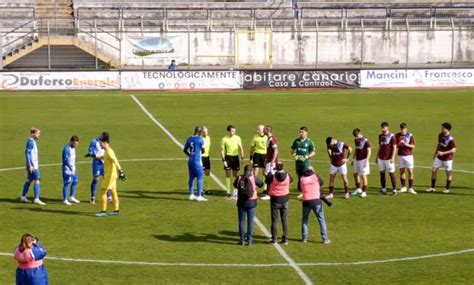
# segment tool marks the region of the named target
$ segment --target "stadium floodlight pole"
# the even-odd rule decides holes
[[[94,19],[94,31],[95,45],[94,43],[95,47],[93,48],[95,48],[94,52],[95,60],[95,68],[97,71],[98,67],[98,54],[97,39],[98,41],[97,36],[97,26],[96,19]]]
[[[191,41],[190,30],[189,19],[186,19],[187,25],[187,54],[188,58],[187,62],[188,66],[188,70],[190,69],[191,51],[190,52],[191,46]]]
[[[364,39],[365,35],[364,24],[364,19],[362,18],[360,19],[361,29],[361,53],[360,58],[361,56],[360,63],[360,67],[363,68],[364,60]]]
[[[3,30],[2,22],[0,20],[0,49],[1,53],[0,60],[0,70],[3,70],[3,38],[2,34]]]
[[[451,18],[452,34],[451,52],[451,68],[453,67],[454,63],[454,56],[455,34],[455,29],[454,20],[452,16]]]
[[[52,69],[51,68],[51,53],[50,36],[50,21],[51,20],[47,19],[47,40],[48,62],[48,70]]]
[[[409,60],[409,50],[410,36],[410,32],[409,21],[407,17],[406,20],[406,29],[407,33],[406,48],[406,59],[405,68],[408,68]]]
[[[316,20],[316,26],[315,24],[316,30],[316,35],[315,52],[315,68],[319,67],[318,66],[319,56],[319,23],[317,18]]]

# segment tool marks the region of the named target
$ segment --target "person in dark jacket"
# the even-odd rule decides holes
[[[246,197],[238,195],[237,203],[238,211],[239,231],[240,239],[238,243],[239,245],[243,245],[244,243],[249,246],[252,245],[253,239],[254,224],[254,220],[257,204],[257,187],[261,188],[264,184],[258,177],[253,176],[253,170],[251,165],[246,165],[244,168],[244,174],[237,177],[233,184],[236,189],[240,189],[240,184],[243,183],[243,179],[248,179],[252,186],[253,192],[251,197]],[[247,215],[247,233],[245,233],[245,219]]]
[[[271,204],[271,233],[272,235],[269,243],[273,244],[276,243],[277,235],[277,231],[278,215],[280,215],[282,221],[283,233],[281,243],[288,244],[288,215],[289,193],[289,185],[293,180],[290,174],[285,171],[283,162],[279,161],[276,165],[274,174],[270,173],[266,175],[265,182],[268,186]]]
[[[321,187],[324,183],[322,179],[319,175],[315,174],[313,167],[310,166],[305,169],[301,178],[300,179],[300,183],[302,190],[302,241],[307,243],[308,235],[308,222],[309,214],[313,211],[317,218],[320,228],[323,243],[328,244],[332,242],[328,238],[326,222],[324,215],[323,207],[321,201]]]

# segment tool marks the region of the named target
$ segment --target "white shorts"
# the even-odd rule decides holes
[[[406,156],[398,156],[399,167],[400,169],[404,168],[413,169],[414,167],[414,159],[413,155],[408,155]]]
[[[273,174],[275,173],[274,169],[275,165],[275,163],[266,163],[265,166],[264,175]]]
[[[343,175],[346,175],[347,173],[347,165],[345,162],[343,165],[339,166],[335,166],[331,164],[329,171],[330,174],[333,175],[339,173]]]
[[[358,174],[359,175],[369,175],[370,173],[370,165],[367,160],[368,159],[364,159],[360,160],[355,160],[354,163],[353,168],[353,172]]]
[[[395,171],[395,166],[393,162],[391,163],[390,164],[390,160],[385,160],[377,159],[377,163],[380,171],[382,172],[388,170],[389,173],[394,173]]]
[[[453,160],[443,161],[439,159],[436,157],[433,163],[433,168],[443,168],[448,171],[452,171],[452,168]]]

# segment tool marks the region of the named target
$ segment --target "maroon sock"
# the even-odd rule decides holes
[[[389,173],[391,181],[391,183],[394,191],[396,188],[396,178],[394,173]]]
[[[409,181],[409,187],[410,189],[413,188],[413,184],[414,180],[412,179],[407,180]]]
[[[436,179],[431,179],[431,188],[435,188],[436,183]]]
[[[367,185],[363,185],[362,187],[362,191],[365,192],[367,191]]]
[[[446,187],[444,188],[449,189],[450,189],[450,186],[451,182],[452,181],[448,180],[446,182]]]
[[[402,188],[403,187],[407,186],[406,185],[406,179],[404,178],[400,178]]]
[[[348,185],[344,185],[344,192],[347,193],[348,191]]]
[[[380,178],[381,186],[382,188],[386,188],[386,180],[385,173],[380,172],[382,173],[380,173]]]
[[[356,184],[356,189],[359,189],[360,187],[360,183],[357,183],[356,181],[355,186]]]
[[[329,194],[332,194],[334,191],[334,186],[329,186]]]

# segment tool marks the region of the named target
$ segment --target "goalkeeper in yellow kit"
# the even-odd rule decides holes
[[[116,184],[117,178],[119,178],[123,181],[127,179],[127,178],[118,161],[113,150],[110,146],[109,136],[100,136],[100,144],[101,148],[105,150],[104,161],[104,178],[101,186],[102,194],[102,208],[100,212],[96,213],[96,216],[100,217],[104,217],[108,215],[114,216],[120,213],[119,207],[119,203]],[[114,211],[109,213],[106,212],[107,208],[107,191],[111,191],[114,208]]]

